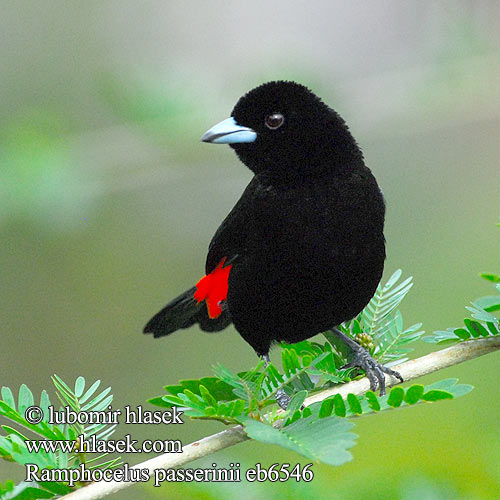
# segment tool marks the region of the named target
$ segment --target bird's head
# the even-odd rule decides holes
[[[244,164],[256,173],[264,173],[276,179],[283,179],[314,176],[354,168],[362,159],[362,154],[343,119],[305,86],[289,81],[272,81],[255,88],[239,99],[232,112],[231,117],[215,125],[202,136],[201,141],[218,144],[230,144]]]

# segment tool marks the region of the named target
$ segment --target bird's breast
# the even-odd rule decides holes
[[[253,204],[246,252],[235,266],[233,287],[251,289],[256,293],[269,296],[279,289],[289,298],[306,294],[315,297],[328,295],[331,291],[352,287],[349,281],[356,277],[381,275],[385,256],[383,230],[384,208],[383,198],[376,184],[355,182],[348,183],[332,180],[322,183],[312,183],[298,186],[274,187],[266,186],[258,192]]]
[[[254,202],[251,224],[250,253],[269,258],[274,262],[281,260],[292,264],[298,261],[305,264],[311,260],[316,262],[314,267],[318,267],[318,260],[327,261],[336,257],[355,255],[363,251],[364,247],[383,236],[383,200],[377,187],[337,182],[333,179],[324,182],[307,183],[296,186],[275,187],[266,186],[259,190]]]
[[[240,332],[279,330],[282,339],[295,342],[302,337],[287,337],[285,332],[317,332],[354,316],[367,304],[382,274],[384,258],[383,217],[383,200],[378,190],[351,188],[332,183],[262,191],[254,198],[247,249],[234,265],[229,276],[228,306],[234,323]]]

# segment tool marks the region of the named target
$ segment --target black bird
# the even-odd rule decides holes
[[[219,227],[211,241],[206,262],[206,275],[197,284],[172,301],[146,324],[144,332],[160,337],[198,322],[202,330],[212,332],[224,329],[232,322],[242,337],[267,361],[270,348],[274,341],[293,343],[307,339],[329,329],[351,348],[353,365],[362,368],[370,379],[372,390],[379,385],[382,395],[385,391],[385,372],[403,380],[399,374],[374,361],[367,351],[335,327],[357,315],[371,299],[382,276],[385,257],[384,221],[385,207],[383,196],[372,173],[365,165],[362,153],[343,119],[303,85],[288,81],[273,81],[255,88],[239,99],[229,118],[215,125],[202,136],[201,141],[217,144],[229,144],[241,160],[255,175],[232,210]],[[277,398],[281,406],[287,405],[286,396],[282,394]]]

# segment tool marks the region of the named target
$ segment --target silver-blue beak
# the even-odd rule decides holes
[[[256,132],[250,128],[237,124],[234,118],[230,117],[213,126],[201,137],[201,141],[209,143],[218,144],[250,143],[255,141],[257,136]]]

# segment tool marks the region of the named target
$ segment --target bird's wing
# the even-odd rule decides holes
[[[206,274],[211,273],[220,263],[225,258],[224,266],[231,264],[240,256],[244,254],[248,239],[249,223],[248,223],[252,216],[253,204],[253,200],[260,183],[256,175],[250,182],[239,200],[217,230],[210,243],[206,263]]]

